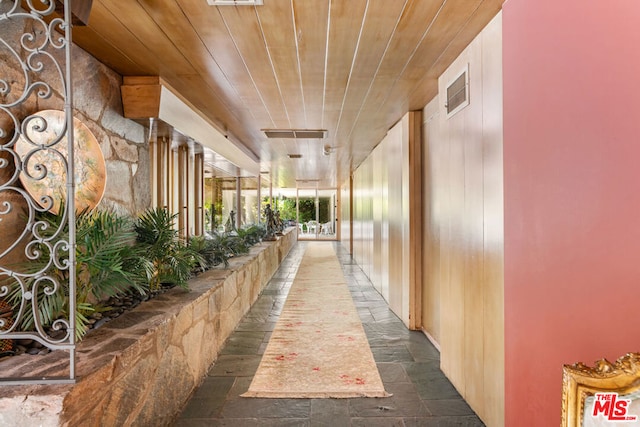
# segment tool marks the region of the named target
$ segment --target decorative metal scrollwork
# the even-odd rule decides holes
[[[0,310],[0,344],[1,350],[14,340],[33,340],[52,350],[65,350],[69,355],[68,376],[45,378],[0,378],[0,384],[52,383],[73,382],[75,377],[75,244],[74,159],[71,72],[71,19],[69,0],[64,0],[64,17],[57,13],[55,0],[0,0],[0,107]],[[25,187],[26,180],[41,181],[46,179],[65,180],[64,194],[59,195],[62,202],[53,221],[50,212],[58,200],[48,193],[34,197]],[[65,112],[65,122],[62,131],[46,141],[37,137],[48,130],[48,119],[36,113],[41,104],[50,107],[57,102]],[[47,318],[48,306],[54,300],[62,303],[64,316],[57,314],[55,318]],[[52,168],[42,158],[54,158],[58,167]],[[19,143],[29,148],[20,152],[16,148]]]

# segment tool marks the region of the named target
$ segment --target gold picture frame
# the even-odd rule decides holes
[[[618,416],[635,417],[639,415],[640,401],[640,353],[628,353],[612,363],[605,359],[598,360],[593,367],[580,363],[563,366],[562,427],[572,427],[616,425],[620,426],[637,424],[604,419],[605,405],[601,400],[596,403],[596,393],[612,395],[616,393],[620,400],[626,400],[624,414],[622,410],[618,411]],[[599,412],[598,417],[593,416],[594,412]],[[640,422],[639,416],[636,422]],[[594,410],[594,406],[599,407]]]

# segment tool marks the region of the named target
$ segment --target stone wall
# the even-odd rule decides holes
[[[146,128],[131,120],[124,118],[120,90],[122,77],[74,44],[72,51],[74,116],[85,124],[97,138],[106,162],[107,178],[104,197],[100,206],[114,209],[119,212],[134,215],[151,206],[149,149],[146,143]],[[51,86],[52,92],[51,96],[45,98],[39,97],[34,93],[18,106],[11,108],[11,112],[21,119],[39,111],[47,109],[63,110],[64,106],[62,95],[63,88],[60,79],[51,63],[46,62],[44,71],[30,77],[46,82]],[[24,75],[20,63],[6,47],[0,46],[0,81],[6,81],[11,89],[8,94],[0,94],[0,103],[15,101],[24,88]],[[0,28],[0,39],[6,41],[15,49],[19,44],[17,37],[24,33],[42,34],[42,29],[34,25],[31,19],[16,19],[3,22]],[[8,116],[0,112],[0,128],[13,135],[12,123]],[[21,49],[17,49],[20,56],[24,58],[25,54]],[[57,57],[63,52],[54,52]]]
[[[171,423],[212,365],[225,341],[251,306],[297,240],[296,229],[289,229],[278,241],[263,243],[252,248],[248,255],[234,259],[228,269],[212,269],[191,280],[189,293],[175,288],[121,316],[98,329],[90,332],[77,348],[77,365],[78,381],[75,385],[0,387],[0,425],[77,426],[81,425],[110,426],[118,425],[163,426]],[[44,356],[17,356],[2,361],[2,376],[21,373],[36,376],[56,373],[62,352],[54,352]]]
[[[86,124],[98,139],[106,163],[107,179],[104,196],[100,206],[104,208],[112,208],[119,212],[134,215],[148,208],[151,204],[150,181],[150,164],[149,149],[146,139],[147,129],[134,121],[124,118],[120,90],[122,78],[78,47],[74,46],[75,69],[74,88],[74,104],[77,112],[76,116]]]

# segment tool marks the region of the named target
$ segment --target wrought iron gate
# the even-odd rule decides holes
[[[76,313],[75,222],[75,192],[71,68],[71,23],[70,0],[0,0],[0,315],[0,344],[9,345],[15,340],[33,340],[50,349],[68,352],[68,370],[48,376],[33,377],[23,373],[16,377],[0,378],[0,385],[38,383],[66,383],[75,381],[75,323]],[[58,132],[52,132],[52,122],[36,111],[44,106],[50,108],[59,104],[65,118]],[[47,304],[63,301],[65,316],[46,320]],[[65,180],[60,194],[46,193],[52,182]],[[58,222],[48,220],[49,211],[58,209]],[[42,194],[30,191],[34,186],[44,187]],[[0,376],[7,376],[0,360]]]

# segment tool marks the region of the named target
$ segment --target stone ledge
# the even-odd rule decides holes
[[[141,305],[88,334],[76,349],[77,383],[72,385],[19,386],[0,386],[0,426],[29,425],[52,426],[101,425],[168,425],[174,419],[217,357],[221,347],[251,306],[297,240],[296,229],[290,229],[276,242],[265,242],[252,248],[249,254],[232,260],[228,269],[212,269],[191,280],[189,293],[175,288]],[[60,351],[43,356],[22,355],[3,360],[1,365],[4,377],[55,375],[66,369],[66,355]]]

